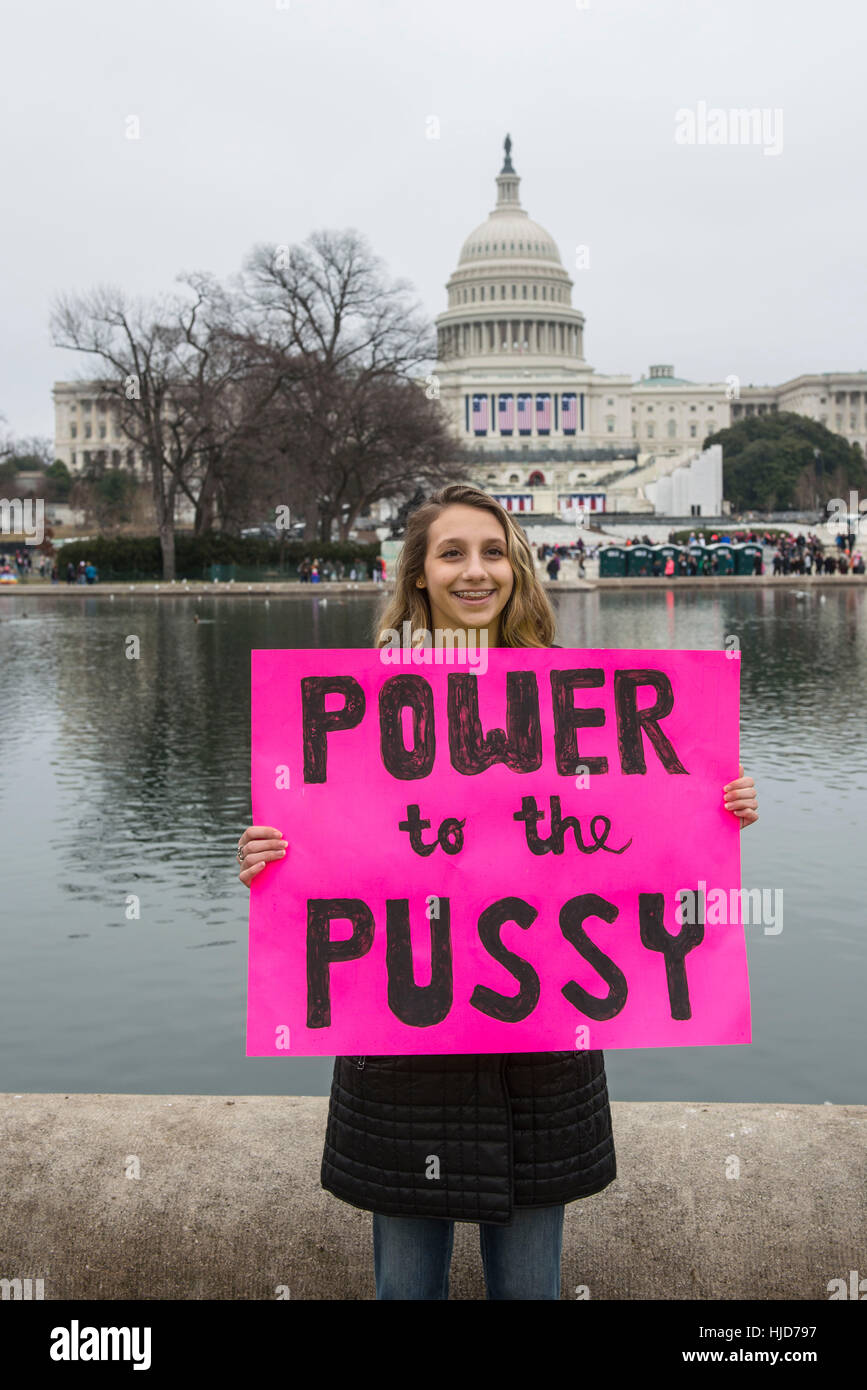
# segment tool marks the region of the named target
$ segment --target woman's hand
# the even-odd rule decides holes
[[[254,878],[258,878],[268,861],[284,858],[287,848],[287,842],[280,838],[281,832],[274,827],[251,826],[245,829],[239,841],[239,847],[244,856],[244,863],[238,876],[243,884],[249,888]]]
[[[724,786],[724,805],[740,818],[740,826],[741,830],[758,819],[757,802],[757,797],[753,777],[743,776],[744,770],[739,764],[739,778]]]

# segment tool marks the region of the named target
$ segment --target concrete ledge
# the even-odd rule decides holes
[[[358,593],[374,595],[392,591],[393,579],[384,582],[364,581],[324,581],[314,585],[291,581],[221,581],[217,583],[200,581],[191,582],[139,581],[133,583],[111,582],[97,582],[92,585],[67,584],[63,582],[53,585],[47,580],[32,579],[18,584],[0,586],[0,597],[7,594],[28,597],[50,594],[63,597],[136,596],[183,597],[192,595],[214,597],[248,597],[259,595],[287,598],[306,598],[337,594]]]
[[[48,593],[71,598],[110,596],[143,596],[174,597],[195,596],[248,598],[263,595],[278,598],[299,599],[351,594],[373,595],[391,593],[395,582],[390,579],[382,583],[367,581],[326,581],[316,585],[302,584],[293,581],[273,582],[168,583],[151,581],[132,584],[99,583],[89,586],[57,584],[39,580],[0,587],[0,597],[8,595],[29,598]],[[777,587],[807,590],[821,586],[867,586],[867,575],[839,575],[807,576],[803,575],[635,577],[549,580],[539,574],[543,587],[550,592],[589,591],[607,589],[728,589],[752,587]]]
[[[371,1214],[351,1208],[320,1189],[319,1176],[327,1108],[325,1097],[0,1094],[3,1188],[0,1222],[0,1278],[44,1279],[44,1299],[274,1299],[278,1285],[289,1286],[291,1299],[373,1299]],[[592,1299],[828,1299],[828,1280],[867,1274],[867,1106],[613,1102],[612,1109],[619,1178],[602,1193],[567,1205],[563,1263],[563,1299],[585,1284]],[[484,1299],[476,1226],[457,1224],[450,1297]]]

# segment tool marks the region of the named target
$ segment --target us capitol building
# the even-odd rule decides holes
[[[496,207],[464,242],[455,271],[447,283],[448,308],[437,317],[436,386],[461,441],[472,479],[513,511],[568,515],[572,509],[720,516],[722,509],[722,462],[720,446],[702,452],[702,439],[748,415],[784,410],[805,414],[867,448],[867,371],[801,376],[778,387],[742,386],[733,376],[720,383],[696,383],[676,377],[672,365],[653,365],[642,379],[600,374],[585,359],[585,315],[571,304],[573,284],[551,235],[522,208],[508,135],[503,166],[496,178]]]
[[[584,314],[572,305],[573,284],[551,235],[523,209],[507,134],[504,163],[496,179],[496,207],[463,243],[456,269],[447,283],[448,307],[437,318],[437,363],[422,385],[440,399],[450,416],[469,479],[497,497],[511,510],[541,517],[576,517],[578,508],[586,512],[658,513],[675,517],[722,515],[722,447],[701,448],[705,437],[748,415],[790,410],[818,421],[867,450],[867,371],[803,375],[776,387],[744,386],[733,376],[716,383],[698,383],[676,377],[672,365],[653,365],[642,379],[598,373],[585,359]],[[55,453],[74,473],[87,465],[96,452],[106,464],[125,464],[143,472],[140,454],[120,432],[112,411],[89,382],[55,382]]]

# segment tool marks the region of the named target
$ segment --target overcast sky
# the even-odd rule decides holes
[[[856,0],[610,0],[408,0],[55,0],[5,1],[1,20],[4,190],[0,410],[14,433],[53,435],[52,382],[79,376],[81,361],[51,346],[47,319],[54,294],[111,282],[142,295],[166,291],[183,269],[233,274],[255,242],[300,242],[315,228],[356,227],[393,274],[410,278],[431,317],[446,308],[445,286],[466,236],[493,208],[504,133],[510,132],[523,205],[554,237],[575,283],[572,303],[586,313],[585,354],[597,371],[642,375],[650,363],[667,362],[688,379],[776,384],[803,372],[867,369],[866,6]],[[676,142],[676,112],[710,108],[767,110],[767,146]],[[576,270],[576,246],[588,247],[589,267]],[[129,117],[138,118],[141,138],[128,139]],[[427,139],[431,116],[439,122],[439,139]]]

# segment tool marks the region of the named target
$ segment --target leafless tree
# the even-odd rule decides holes
[[[103,286],[86,295],[59,298],[52,313],[52,328],[57,345],[97,358],[102,369],[93,384],[114,409],[122,433],[140,448],[149,476],[166,580],[175,577],[174,515],[177,496],[185,495],[194,508],[197,533],[208,528],[221,469],[236,432],[243,433],[245,425],[234,406],[242,398],[252,412],[259,404],[254,393],[242,390],[250,371],[249,335],[243,322],[243,310],[214,278],[200,273],[178,277],[187,292],[149,303],[131,303],[120,290]],[[265,397],[278,389],[280,379],[257,377]]]
[[[423,367],[434,360],[435,341],[431,324],[411,296],[411,286],[404,280],[389,281],[380,262],[357,231],[318,231],[299,247],[258,246],[249,258],[241,281],[259,339],[292,358],[295,369],[282,396],[284,440],[292,442],[285,454],[285,476],[300,500],[309,535],[328,539],[335,524],[344,538],[356,517],[380,499],[404,500],[421,483],[436,485],[454,476],[455,445],[439,402],[427,399],[418,379]]]
[[[326,536],[334,522],[344,540],[358,516],[369,512],[375,503],[386,500],[400,506],[420,490],[431,490],[463,475],[463,468],[454,461],[454,442],[444,413],[436,400],[428,399],[417,382],[384,376],[374,381],[344,380],[342,397],[331,421],[331,447],[323,465],[322,479],[325,493],[320,505]]]
[[[53,309],[50,322],[56,345],[97,358],[101,370],[94,383],[102,396],[115,404],[116,417],[125,436],[139,446],[150,477],[155,515],[163,556],[163,572],[166,579],[175,578],[174,537],[175,501],[179,490],[190,492],[191,477],[200,441],[197,421],[191,420],[184,387],[195,372],[197,322],[203,303],[202,293],[195,293],[191,302],[174,297],[155,304],[131,303],[122,291],[104,285],[83,296],[60,296]]]

